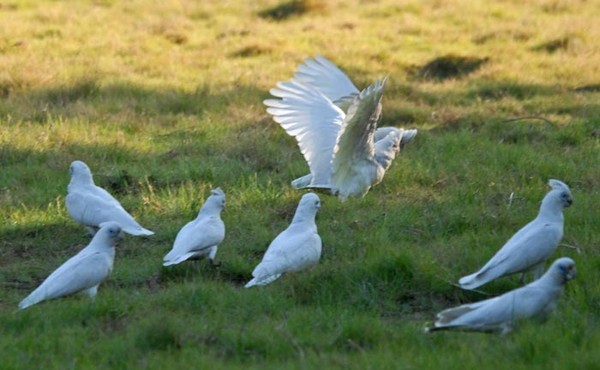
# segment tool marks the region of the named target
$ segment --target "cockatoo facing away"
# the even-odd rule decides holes
[[[46,278],[42,284],[27,297],[19,303],[19,308],[24,309],[39,302],[82,292],[93,298],[97,293],[98,285],[109,276],[113,268],[115,252],[114,246],[123,238],[123,233],[119,225],[115,222],[108,222],[101,225],[99,230],[88,245],[78,253],[67,261]]]
[[[307,193],[301,199],[291,224],[271,242],[261,262],[257,265],[252,274],[254,278],[244,286],[248,288],[257,285],[266,285],[277,279],[284,273],[298,271],[314,266],[320,260],[322,244],[315,221],[315,217],[320,205],[319,197],[313,193]]]
[[[563,228],[564,224],[563,209],[570,206],[573,200],[569,187],[564,183],[558,180],[551,179],[548,184],[552,187],[543,200],[537,217],[511,237],[506,243],[478,272],[464,277],[459,280],[460,286],[465,289],[474,289],[497,278],[517,273],[523,273],[534,269],[534,277],[538,278],[543,271],[545,262],[556,249],[563,235]]]
[[[381,99],[387,79],[378,81],[360,92],[345,74],[325,58],[318,56],[313,60],[307,58],[289,82],[278,82],[277,87],[270,90],[271,94],[279,99],[269,99],[264,102],[273,118],[290,135],[295,137],[310,169],[310,174],[294,180],[291,185],[297,188],[320,188],[327,189],[338,196],[343,200],[352,196],[364,196],[371,187],[379,183],[402,146],[411,140],[416,134],[417,130],[407,130],[390,127],[376,129],[381,116]]]
[[[211,193],[200,210],[196,219],[188,223],[181,229],[177,235],[171,250],[164,258],[164,266],[177,264],[192,258],[199,258],[207,255],[212,265],[219,245],[223,241],[225,234],[225,226],[220,216],[221,212],[225,206],[225,193],[219,188],[215,188]]]
[[[142,227],[135,220],[122,206],[115,198],[102,188],[95,185],[90,169],[83,161],[74,161],[70,166],[71,179],[67,191],[68,193],[65,200],[68,212],[75,221],[86,226],[89,232],[93,235],[100,225],[105,222],[114,221],[121,225],[122,230],[127,233],[135,236],[142,235],[153,235],[153,232]]]
[[[471,304],[467,304],[445,310],[437,314],[437,320],[432,328],[427,328],[427,332],[452,329],[467,331],[497,331],[503,334],[510,332],[519,321],[527,319],[537,319],[544,320],[555,309],[558,299],[562,293],[567,282],[576,276],[575,262],[569,258],[558,258],[542,277],[529,284],[506,293],[500,296]]]

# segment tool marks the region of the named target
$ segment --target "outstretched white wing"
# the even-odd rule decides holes
[[[312,176],[311,187],[330,187],[331,169],[333,153],[337,139],[345,114],[324,95],[315,89],[303,84],[299,83],[292,79],[290,82],[279,82],[276,87],[270,90],[271,94],[281,99],[265,99],[264,104],[268,106],[267,112],[272,115],[274,120],[290,135],[296,138],[301,151],[309,166]]]
[[[333,174],[332,183],[337,184],[352,180],[356,166],[362,161],[373,158],[374,154],[374,135],[381,113],[381,105],[380,103],[386,80],[378,81],[362,91],[355,97],[353,102],[349,109],[342,125],[336,145],[334,149],[334,155],[332,163]]]
[[[359,91],[344,72],[343,72],[334,64],[322,56],[317,55],[314,59],[305,59],[304,63],[299,65],[298,70],[294,75],[294,79],[298,82],[315,88],[332,101],[345,97],[359,93]]]

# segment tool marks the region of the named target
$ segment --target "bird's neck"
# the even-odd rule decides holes
[[[295,214],[292,220],[292,224],[297,223],[301,223],[310,222],[314,223],[315,218],[315,214],[313,213],[302,210],[298,210]]]
[[[543,200],[539,210],[538,218],[543,218],[544,220],[558,222],[563,222],[564,220],[563,212],[563,208],[561,204],[554,199],[550,198],[551,197],[546,196]]]
[[[547,289],[557,289],[560,293],[564,289],[567,279],[564,275],[554,269],[550,268],[544,275],[537,280],[530,284],[533,285],[543,286]]]
[[[219,212],[216,207],[212,204],[205,203],[201,208],[199,212],[197,217],[215,215],[215,214],[219,214]]]
[[[88,186],[95,185],[92,177],[91,176],[87,176],[81,175],[83,176],[76,176],[71,178],[69,185],[69,187],[74,186]]]

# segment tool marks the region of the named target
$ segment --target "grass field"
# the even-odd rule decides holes
[[[0,5],[0,369],[171,368],[252,369],[424,369],[433,368],[588,369],[600,367],[600,143],[600,5],[593,1],[374,0],[352,1],[222,1],[5,0]],[[417,137],[395,161],[383,181],[363,198],[341,202],[324,194],[317,222],[324,245],[321,263],[314,269],[284,277],[266,288],[242,289],[269,243],[289,222],[301,195],[288,182],[308,171],[294,141],[266,113],[262,101],[277,81],[288,79],[303,58],[320,54],[338,64],[361,88],[388,73],[382,124],[420,129]],[[579,246],[582,252],[560,247],[553,258],[566,255],[577,261],[578,277],[568,285],[554,316],[543,325],[529,323],[507,336],[459,333],[423,334],[423,328],[442,308],[485,298],[479,293],[463,291],[449,284],[480,267],[514,232],[535,216],[550,177],[569,183],[576,201],[565,212],[565,243]],[[141,224],[157,233],[149,238],[127,237],[118,247],[114,270],[94,301],[78,296],[43,303],[19,313],[16,305],[52,271],[90,241],[83,228],[71,220],[64,205],[70,162],[78,158],[88,163],[98,184],[113,193]],[[222,215],[228,231],[216,259],[223,266],[214,271],[204,260],[165,269],[160,264],[180,227],[193,218],[212,188],[219,186],[227,193],[227,206]],[[483,290],[494,295],[519,286],[516,276],[489,283]]]

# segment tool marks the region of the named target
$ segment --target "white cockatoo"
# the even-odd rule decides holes
[[[115,253],[115,246],[123,237],[122,228],[115,222],[106,222],[101,225],[99,230],[88,245],[78,253],[63,264],[45,279],[43,283],[28,296],[19,303],[19,308],[24,309],[42,301],[61,297],[80,292],[84,293],[93,298],[97,293],[98,287],[112,272]]]
[[[544,263],[556,249],[563,235],[563,228],[564,224],[563,209],[570,206],[574,200],[569,187],[564,183],[558,180],[550,179],[549,184],[552,190],[547,193],[543,200],[537,217],[511,237],[501,249],[476,273],[463,277],[459,281],[460,286],[465,289],[474,289],[497,278],[517,273],[524,273],[530,270],[534,270],[534,278],[538,278],[544,270]]]
[[[443,330],[483,331],[490,332],[495,331],[505,334],[511,331],[520,320],[533,319],[544,320],[556,308],[557,302],[563,291],[566,282],[575,277],[576,273],[575,264],[572,259],[564,257],[556,260],[542,277],[529,284],[493,298],[478,302],[447,309],[439,313],[433,327],[426,329],[427,332]]]
[[[135,236],[142,235],[153,235],[153,232],[144,228],[139,224],[135,220],[122,206],[115,198],[102,188],[95,185],[90,168],[83,162],[78,160],[71,163],[70,168],[71,179],[67,189],[68,194],[65,199],[67,209],[72,218],[77,222],[86,226],[89,232],[93,235],[101,224],[105,222],[114,221],[121,225],[122,230],[127,233]]]
[[[253,279],[244,286],[248,288],[257,285],[266,285],[277,279],[284,273],[298,271],[317,265],[321,255],[322,244],[315,221],[316,214],[320,206],[320,199],[315,193],[307,193],[301,199],[291,224],[271,242],[262,260],[252,272]]]
[[[207,256],[212,265],[214,263],[214,259],[217,252],[218,246],[223,240],[225,235],[225,226],[220,216],[221,212],[225,206],[225,193],[219,188],[215,188],[211,193],[200,210],[196,219],[188,223],[181,229],[177,235],[172,248],[165,256],[163,265],[168,266],[180,263],[189,259],[195,259]]]
[[[327,189],[338,196],[343,200],[352,196],[364,196],[371,187],[379,183],[402,146],[416,136],[417,130],[407,130],[391,127],[377,128],[381,115],[381,99],[387,79],[379,81],[361,91],[356,88],[345,74],[325,58],[318,56],[313,60],[307,58],[289,82],[278,82],[277,87],[270,90],[271,94],[279,99],[264,100],[267,110],[289,135],[295,137],[310,169],[310,173],[291,182],[295,188],[318,188]]]

